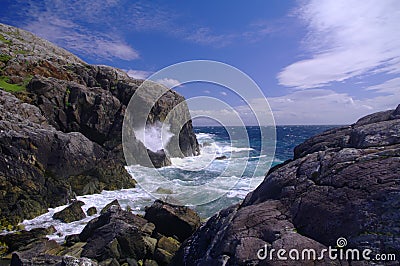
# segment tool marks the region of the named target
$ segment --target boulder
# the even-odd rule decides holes
[[[54,213],[53,218],[61,221],[65,223],[69,223],[71,222],[80,220],[85,218],[86,216],[84,212],[81,207],[82,206],[84,205],[84,202],[80,201],[73,201],[71,204],[62,210],[56,213]]]
[[[114,200],[106,205],[100,212],[100,214],[103,214],[107,212],[111,207],[112,206],[116,206],[120,207],[120,205],[117,199]]]
[[[0,235],[0,243],[4,244],[8,247],[7,252],[10,253],[21,249],[36,241],[47,240],[46,235],[52,234],[57,231],[56,230],[53,226],[46,228],[36,228],[29,231],[24,230],[12,233],[5,235]]]
[[[87,215],[89,216],[93,216],[93,215],[97,214],[97,210],[96,207],[90,207],[87,211]]]
[[[175,236],[182,242],[192,234],[200,225],[200,217],[194,211],[187,207],[174,205],[160,201],[161,200],[156,200],[150,207],[146,208],[144,218],[154,224],[158,232],[166,236]]]
[[[87,243],[83,248],[81,255],[99,261],[103,261],[113,257],[118,261],[129,258],[139,260],[151,255],[152,251],[151,250],[152,241],[149,239],[149,235],[141,230],[148,222],[144,219],[131,213],[123,210],[117,205],[112,205],[107,211],[89,222],[80,234],[80,240]]]

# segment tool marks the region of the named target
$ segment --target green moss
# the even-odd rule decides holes
[[[1,78],[0,79],[0,87],[4,89],[5,91],[10,92],[17,92],[24,91],[26,88],[27,87],[15,84],[11,84],[7,82],[7,79]]]
[[[29,51],[25,50],[18,50],[14,53],[18,54],[22,54],[25,55],[29,53]]]
[[[11,45],[12,43],[12,41],[5,38],[4,35],[0,34],[0,41],[6,44]]]
[[[12,57],[10,55],[4,54],[0,54],[0,61],[4,63],[7,63]]]

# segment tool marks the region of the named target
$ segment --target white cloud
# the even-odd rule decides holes
[[[283,69],[278,75],[279,84],[302,89],[320,87],[336,81],[342,81],[363,74],[381,72],[400,73],[400,36],[397,31],[400,24],[400,1],[394,0],[367,0],[363,1],[353,0],[328,0],[324,1],[310,0],[295,13],[307,24],[308,33],[303,42],[304,48],[310,55],[308,59],[301,60],[290,65]]]
[[[397,94],[399,97],[400,95],[400,78],[396,78],[385,81],[384,83],[368,87],[366,90],[371,90],[382,93]]]
[[[80,3],[75,5],[64,1],[57,0],[50,2],[44,2],[30,1],[21,3],[19,12],[23,15],[26,20],[21,23],[24,23],[23,28],[36,34],[68,50],[94,58],[112,60],[115,58],[126,60],[133,60],[139,58],[139,53],[119,36],[116,31],[111,30],[105,31],[91,30],[82,22],[82,18],[88,22],[96,20],[100,17],[107,17],[105,14],[119,2],[116,0],[112,0],[101,2]]]
[[[156,82],[164,85],[169,88],[172,88],[181,84],[178,80],[174,79],[166,78],[162,78],[164,79],[160,79],[156,80]]]
[[[324,89],[314,89],[312,90],[303,90],[295,91],[284,96],[267,98],[273,113],[276,123],[282,125],[297,124],[295,125],[308,124],[351,124],[355,122],[360,118],[368,114],[384,110],[396,108],[399,103],[400,95],[400,90],[394,94],[379,95],[373,98],[359,99],[353,97],[346,93],[339,93],[332,90]],[[231,111],[224,109],[203,110],[197,109],[191,111],[191,115],[205,115],[211,117],[219,117],[224,116],[229,126],[238,124],[230,124],[237,115]],[[247,104],[233,108],[240,114],[240,116],[247,125],[254,125],[255,121],[251,110]],[[252,99],[249,104],[254,111],[259,112],[265,111],[265,99]],[[380,88],[385,89],[381,92],[391,92],[391,83],[395,81],[389,81],[370,89],[377,90]]]
[[[152,73],[152,72],[140,70],[136,70],[130,69],[125,71],[127,72],[127,74],[131,77],[137,79],[147,79]]]

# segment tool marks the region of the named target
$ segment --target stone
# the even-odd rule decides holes
[[[165,265],[169,265],[171,263],[173,256],[174,255],[162,249],[158,248],[157,248],[154,255],[154,259],[156,260],[158,264]]]
[[[100,214],[103,214],[107,212],[111,207],[112,206],[119,206],[120,208],[120,205],[117,199],[114,200],[106,205],[100,212]]]
[[[87,211],[87,215],[89,216],[93,216],[93,215],[97,214],[97,210],[96,207],[90,207]]]
[[[200,225],[200,217],[194,211],[189,208],[183,206],[179,206],[166,203],[159,200],[156,200],[150,207],[146,208],[144,218],[154,224],[158,232],[166,236],[177,236],[180,241],[183,241],[191,235]]]
[[[10,253],[21,249],[36,241],[41,240],[47,240],[46,235],[51,234],[52,234],[57,231],[56,230],[53,226],[46,228],[36,228],[29,231],[25,231],[25,230],[5,235],[0,235],[0,243],[4,243],[8,248],[7,252]]]
[[[156,266],[160,265],[154,260],[148,259],[147,258],[144,262],[143,266]]]
[[[71,222],[80,220],[85,218],[86,216],[84,212],[81,207],[82,206],[84,205],[84,202],[80,201],[74,201],[68,206],[64,209],[59,212],[55,213],[54,212],[53,218],[61,221],[65,223],[69,223]]]
[[[228,158],[224,155],[220,156],[219,156],[214,159],[216,160],[224,160]]]
[[[171,237],[168,237],[162,236],[159,240],[157,244],[157,247],[166,251],[170,253],[171,254],[175,254],[178,250],[180,246],[181,243],[175,239]]]

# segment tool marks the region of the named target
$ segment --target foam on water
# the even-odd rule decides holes
[[[154,175],[154,169],[137,165],[127,167],[128,172],[140,183],[136,188],[113,191],[104,191],[99,194],[80,196],[76,198],[86,203],[82,207],[84,211],[93,206],[100,212],[103,207],[114,199],[118,199],[123,208],[130,206],[134,213],[143,214],[145,206],[150,206],[155,200],[154,196],[165,198],[174,198],[179,202],[179,193],[186,192],[190,194],[193,202],[204,202],[208,199],[214,199],[216,195],[223,195],[223,197],[198,206],[191,206],[204,218],[210,217],[216,212],[241,200],[264,179],[265,170],[261,170],[252,177],[255,166],[260,160],[266,162],[272,158],[255,153],[253,148],[235,146],[233,147],[229,141],[218,139],[217,135],[208,133],[196,133],[201,149],[201,155],[196,157],[176,158],[171,158],[172,165],[158,170],[167,178],[168,182],[160,182]],[[39,227],[55,226],[58,232],[48,237],[57,241],[62,242],[67,235],[80,233],[86,224],[97,215],[85,218],[85,219],[67,224],[52,219],[53,214],[61,210],[67,206],[61,206],[49,210],[46,214],[23,222],[27,230]],[[153,138],[144,138],[143,141],[148,148],[156,150],[168,139],[161,140],[161,135],[155,131],[160,129],[160,125],[156,125],[152,128],[146,129],[146,134],[154,134]],[[214,160],[219,156],[227,156],[225,160]],[[139,186],[144,184],[146,185],[147,192]],[[156,139],[151,143],[149,139]]]

